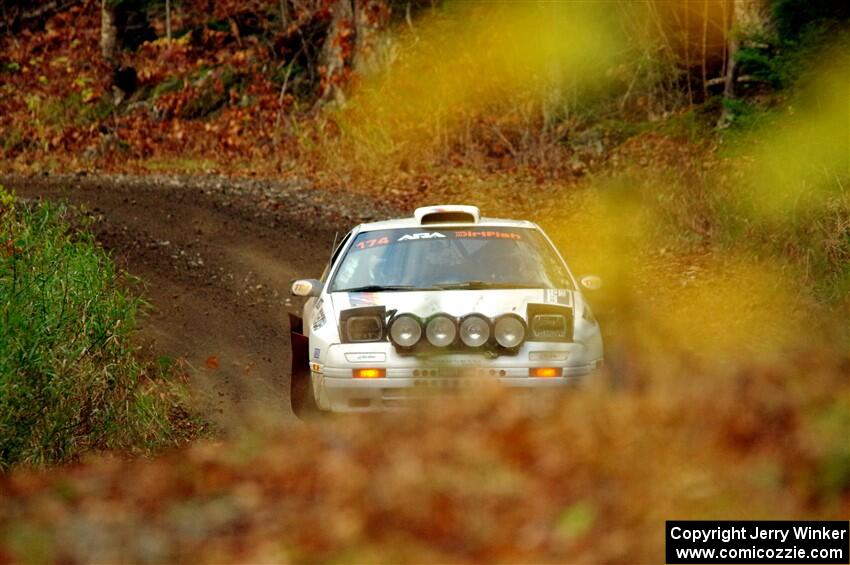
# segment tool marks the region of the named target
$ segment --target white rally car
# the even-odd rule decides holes
[[[526,221],[483,218],[474,206],[436,206],[416,209],[414,217],[364,224],[355,227],[335,249],[321,280],[306,279],[293,282],[292,294],[304,297],[303,320],[291,315],[293,365],[291,397],[296,414],[316,408],[333,411],[371,411],[399,406],[414,398],[465,388],[470,384],[494,381],[509,387],[561,387],[570,385],[602,365],[603,349],[600,328],[573,275],[549,238],[536,224]],[[579,280],[585,289],[599,288],[599,277],[588,276]]]

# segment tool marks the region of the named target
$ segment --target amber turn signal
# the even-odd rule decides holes
[[[542,378],[561,377],[563,374],[563,368],[541,367],[529,369],[529,376],[534,377],[544,377]]]
[[[359,369],[353,369],[353,377],[356,378],[370,379],[371,378],[382,378],[386,376],[386,369],[370,368],[363,368]]]

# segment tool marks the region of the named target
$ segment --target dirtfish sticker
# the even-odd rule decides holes
[[[509,239],[518,240],[522,239],[518,233],[497,231],[458,231],[454,233],[456,238],[486,238]]]
[[[320,357],[320,352],[321,352],[320,348],[314,348],[313,357],[315,359],[319,359]]]
[[[546,289],[545,303],[558,304],[566,306],[572,306],[572,294],[569,290],[557,289]]]

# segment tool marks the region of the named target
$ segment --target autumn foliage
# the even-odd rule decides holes
[[[367,24],[395,26],[388,44],[378,37],[360,66],[353,34],[364,24],[352,16],[327,43],[327,31],[340,16],[328,3],[290,3],[285,26],[277,2],[182,2],[173,17],[174,39],[165,40],[161,16],[153,17],[154,39],[121,53],[116,67],[103,62],[97,47],[100,3],[89,0],[51,17],[43,29],[0,38],[0,137],[3,171],[61,170],[249,174],[301,179],[344,200],[364,195],[405,212],[417,204],[452,201],[478,205],[486,215],[529,218],[542,224],[578,273],[600,273],[606,289],[590,297],[606,336],[606,369],[585,386],[556,397],[519,397],[488,389],[398,414],[336,417],[282,426],[266,413],[247,423],[253,433],[207,441],[151,459],[92,457],[49,473],[22,471],[0,477],[0,562],[36,561],[655,562],[662,560],[664,519],[843,519],[850,513],[850,366],[847,318],[850,307],[850,169],[846,114],[847,43],[817,45],[793,81],[780,90],[754,71],[736,99],[720,100],[719,82],[706,83],[727,61],[704,46],[704,65],[679,64],[694,55],[692,35],[671,39],[671,20],[642,9],[658,3],[625,3],[624,11],[602,14],[592,6],[559,15],[509,4],[491,10],[465,5],[414,12],[372,1]],[[795,66],[752,39],[741,44],[751,68],[784,76]],[[724,24],[703,34],[725,49],[730,3],[704,3],[705,13]],[[114,92],[118,70],[133,69],[134,87]],[[337,54],[334,68],[314,65],[328,49]],[[219,368],[219,357],[209,356],[204,366]]]
[[[399,415],[336,418],[219,444],[204,444],[150,461],[99,460],[49,475],[20,474],[0,480],[0,555],[9,560],[115,561],[128,560],[215,562],[227,561],[558,562],[658,562],[662,557],[664,519],[768,519],[778,517],[840,519],[850,511],[848,485],[846,357],[836,365],[805,356],[774,366],[742,365],[724,378],[697,370],[676,372],[639,393],[595,387],[548,399],[523,399],[483,390],[472,398]]]
[[[101,2],[87,0],[49,17],[42,28],[32,26],[0,37],[0,153],[5,171],[29,171],[32,163],[43,163],[55,170],[172,171],[310,175],[321,183],[330,165],[344,173],[370,176],[379,171],[388,183],[399,170],[425,172],[431,164],[480,167],[501,171],[524,170],[562,178],[591,169],[602,155],[585,155],[579,146],[589,126],[600,117],[627,109],[641,118],[682,109],[681,101],[653,98],[659,71],[645,71],[644,52],[657,51],[664,35],[622,35],[621,30],[654,25],[650,12],[626,4],[613,11],[591,6],[569,8],[453,5],[438,10],[426,3],[362,2],[351,14],[340,10],[343,1],[284,2],[229,2],[184,1],[172,9],[172,39],[165,38],[164,13],[158,3],[147,9],[148,29],[125,39],[128,45],[107,62],[100,52]],[[712,33],[725,29],[724,21],[712,22]],[[369,169],[352,168],[352,155]]]
[[[87,1],[49,18],[43,31],[23,30],[19,36],[3,37],[2,86],[5,94],[0,129],[3,133],[3,155],[7,163],[19,156],[34,157],[44,162],[53,159],[75,169],[116,166],[120,161],[146,159],[156,155],[207,156],[215,154],[238,155],[243,159],[270,154],[277,145],[273,132],[277,118],[293,104],[293,95],[282,94],[271,73],[261,73],[287,50],[286,31],[280,33],[280,47],[260,42],[256,35],[242,38],[232,13],[219,15],[225,27],[199,24],[216,15],[201,12],[203,6],[182,5],[184,17],[176,19],[173,25],[187,32],[170,42],[164,39],[143,43],[135,52],[122,52],[120,69],[132,68],[135,75],[127,84],[116,83],[116,70],[101,58],[98,43],[100,28],[100,2]],[[302,16],[321,20],[321,13]],[[213,120],[198,120],[217,112]],[[14,92],[24,92],[24,96],[9,96]]]

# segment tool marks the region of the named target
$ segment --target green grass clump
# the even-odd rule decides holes
[[[146,452],[179,442],[189,433],[176,416],[185,413],[179,406],[179,386],[168,378],[169,371],[149,370],[139,359],[130,341],[141,300],[122,289],[122,274],[87,231],[70,226],[66,207],[46,204],[26,206],[0,188],[0,470],[18,464],[37,466],[71,460],[88,451],[112,449],[133,452]]]

